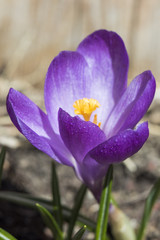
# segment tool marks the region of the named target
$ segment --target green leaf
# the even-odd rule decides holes
[[[47,209],[49,212],[53,213],[53,205],[52,201],[37,197],[35,197],[25,193],[20,193],[9,191],[0,191],[0,200],[4,200],[12,203],[27,207],[34,209],[37,209],[36,204],[37,202]],[[78,224],[82,226],[85,225],[87,225],[87,229],[93,232],[94,232],[96,227],[95,222],[80,214],[79,213],[77,220]],[[64,220],[68,222],[70,221],[72,211],[71,210],[71,209],[65,206],[62,206],[62,212]]]
[[[1,187],[1,183],[3,168],[4,161],[5,159],[5,155],[6,151],[4,147],[3,147],[0,154],[0,185]]]
[[[0,228],[0,240],[18,240],[6,231],[4,229]]]
[[[87,226],[85,224],[74,236],[72,239],[73,240],[81,240],[81,239],[83,235],[86,230]]]
[[[70,217],[69,227],[68,229],[67,238],[65,239],[69,240],[71,239],[73,230],[78,216],[80,208],[81,208],[85,194],[87,189],[85,185],[83,184],[82,184],[77,194],[76,195],[75,199],[76,199],[74,206],[72,210],[72,213]]]
[[[112,179],[113,181],[113,166],[111,165],[108,170],[107,173],[104,183],[103,189],[102,192],[100,201],[100,205],[97,222],[96,232],[96,236],[95,240],[103,240],[107,239],[107,229],[108,219],[109,207],[111,199]]]
[[[41,205],[37,203],[36,205],[42,217],[42,218],[47,226],[49,227],[53,234],[54,237],[55,231],[56,229],[56,233],[59,237],[59,239],[63,239],[63,234],[56,221],[49,211]]]
[[[59,188],[58,180],[55,167],[55,165],[52,161],[52,177],[51,181],[52,189],[53,203],[53,207],[57,209],[58,210],[54,211],[54,215],[57,222],[61,230],[62,230],[62,226],[63,222],[62,217],[62,210],[60,197]]]
[[[137,240],[142,240],[144,236],[146,225],[147,227],[147,223],[149,219],[152,209],[160,193],[160,178],[159,178],[154,185],[151,190],[147,198],[145,205],[144,211],[141,222],[137,237]]]

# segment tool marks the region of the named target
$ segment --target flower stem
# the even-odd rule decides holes
[[[113,179],[113,166],[111,165],[108,170],[107,173],[104,183],[104,186],[102,192],[100,201],[100,205],[97,222],[96,232],[96,236],[95,240],[106,240],[107,238],[107,227],[108,219],[109,209],[111,198],[112,181]]]

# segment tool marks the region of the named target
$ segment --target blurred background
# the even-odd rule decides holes
[[[0,115],[4,116],[5,112],[5,101],[9,88],[13,87],[21,91],[27,95],[38,104],[43,107],[43,90],[45,75],[52,59],[62,50],[75,50],[82,39],[95,30],[103,28],[109,30],[115,31],[121,36],[124,41],[128,51],[130,60],[129,82],[138,74],[148,69],[152,71],[156,79],[159,87],[160,65],[160,0],[58,0],[0,0],[0,102]],[[2,123],[8,121],[4,117]]]
[[[44,109],[43,90],[45,75],[52,59],[62,50],[75,50],[82,39],[92,32],[99,29],[105,29],[117,32],[121,36],[125,43],[130,58],[129,81],[142,72],[149,69],[152,71],[157,81],[157,91],[155,99],[149,112],[145,119],[149,120],[150,124],[150,139],[140,154],[133,158],[135,163],[129,162],[126,165],[126,170],[125,174],[122,166],[122,173],[118,170],[120,177],[126,179],[126,173],[129,178],[127,182],[120,184],[119,189],[115,187],[117,199],[123,202],[122,196],[127,196],[125,201],[126,205],[122,202],[122,208],[125,208],[127,212],[131,217],[135,218],[137,213],[141,215],[142,207],[138,203],[143,203],[146,196],[146,193],[153,182],[160,174],[159,152],[160,146],[160,90],[159,92],[160,74],[160,0],[0,0],[0,145],[4,145],[8,147],[8,151],[7,160],[5,164],[5,178],[15,184],[30,192],[41,195],[50,195],[50,191],[47,183],[49,182],[48,173],[50,166],[44,159],[48,157],[36,150],[23,138],[12,124],[6,112],[5,101],[9,88],[12,87],[22,92]],[[65,194],[66,202],[70,202],[72,193],[77,189],[78,180],[74,176],[69,168],[62,170],[59,166],[59,173],[62,178],[62,190],[66,189]],[[150,233],[158,231],[157,237],[147,239],[159,239],[160,233],[156,224],[160,218],[157,210],[150,228]],[[67,189],[66,185],[74,184],[71,189]],[[97,211],[97,207],[93,204],[92,211]],[[133,206],[137,208],[137,211],[132,212]],[[137,189],[142,195],[140,196],[136,193]],[[160,210],[160,201],[157,207]],[[89,195],[90,204],[91,202],[91,196]],[[39,182],[39,175],[42,180]],[[132,196],[129,194],[132,189]],[[41,166],[37,168],[37,164]],[[36,173],[38,177],[35,178]]]
[[[75,50],[80,41],[87,35],[96,30],[102,28],[115,31],[121,36],[125,43],[130,57],[130,70],[129,79],[147,69],[151,69],[157,80],[159,79],[160,71],[159,65],[160,61],[160,1],[158,0],[76,0],[0,0],[0,71],[2,76],[6,78],[6,85],[15,86],[17,81],[25,82],[24,87],[25,89],[30,86],[43,87],[45,75],[49,64],[54,57],[62,50]],[[3,86],[1,86],[1,96],[3,93]],[[20,83],[18,88],[22,88]]]

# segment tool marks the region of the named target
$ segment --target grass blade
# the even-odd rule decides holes
[[[67,238],[65,239],[69,240],[71,239],[73,230],[78,216],[80,208],[81,208],[85,194],[87,189],[85,185],[83,184],[82,184],[75,198],[76,199],[73,209],[72,208],[72,213],[70,219],[68,231],[67,236]]]
[[[137,237],[137,240],[142,240],[144,236],[146,225],[147,227],[147,223],[149,219],[152,209],[160,193],[160,179],[158,179],[152,188],[147,198],[145,205],[144,211],[141,222]]]
[[[86,226],[85,224],[75,235],[72,240],[81,240],[83,235],[85,232],[87,227]]]
[[[63,239],[63,234],[57,223],[55,219],[48,210],[41,205],[37,203],[36,205],[42,217],[42,218],[47,226],[49,227],[53,234],[54,237],[55,231],[56,229],[56,235],[60,236],[59,237],[59,239]]]
[[[36,204],[37,202],[47,209],[49,212],[53,213],[53,204],[51,200],[47,200],[42,198],[36,197],[34,197],[30,195],[25,193],[21,193],[6,191],[0,191],[0,200],[4,200],[13,203],[23,206],[28,207],[33,209],[37,209]],[[77,221],[81,226],[86,225],[87,225],[87,229],[93,232],[94,232],[96,227],[95,222],[94,222],[91,220],[82,215],[78,215]],[[68,207],[64,206],[62,206],[62,213],[65,221],[69,222],[69,219],[70,221],[72,211]]]
[[[53,207],[57,209],[58,210],[54,211],[54,215],[57,222],[61,230],[62,230],[62,226],[63,222],[62,217],[62,210],[60,197],[59,188],[58,180],[55,167],[55,165],[52,161],[52,177],[51,181],[52,189],[53,203]]]
[[[18,240],[6,231],[4,229],[0,228],[0,240]]]
[[[109,207],[111,199],[111,192],[113,176],[113,166],[111,165],[108,170],[107,173],[105,180],[104,185],[102,192],[100,201],[100,205],[97,222],[96,232],[96,236],[95,240],[103,240],[107,239],[107,227],[108,219]]]
[[[0,186],[1,188],[1,183],[3,168],[4,161],[5,159],[5,155],[6,151],[4,147],[3,147],[0,154]]]

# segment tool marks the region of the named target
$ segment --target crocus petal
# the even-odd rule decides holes
[[[102,183],[104,177],[108,169],[109,165],[115,163],[120,162],[131,156],[140,150],[140,149],[143,145],[147,139],[149,134],[148,125],[147,121],[146,122],[139,125],[136,130],[128,129],[122,132],[97,146],[89,152],[88,152],[78,170],[82,180],[83,180],[93,193],[97,199],[99,199],[101,191]]]
[[[78,117],[72,117],[67,113],[64,110],[60,109],[59,112],[58,116],[59,122],[59,130],[62,138],[65,144],[72,154],[77,162],[80,164],[87,153],[90,150],[106,140],[105,134],[103,132],[99,127],[91,122],[87,122],[82,120]]]
[[[91,157],[89,156],[91,155],[87,154],[82,163],[78,167],[78,175],[81,180],[86,184],[93,193],[95,196],[95,197],[100,194],[101,190],[102,184],[103,179],[107,172],[107,170],[109,166],[109,163],[108,165],[106,161],[105,164],[102,164],[97,161]]]
[[[96,98],[100,103],[101,107],[98,112],[98,114],[101,118],[102,125],[103,127],[103,120],[108,116],[114,105],[119,99],[123,93],[126,88],[127,84],[128,64],[129,64],[128,57],[123,41],[116,33],[103,30],[99,30],[90,35],[85,39],[81,42],[77,50],[80,53],[84,56],[91,70],[92,78],[91,92],[95,94]]]
[[[101,107],[96,110],[99,120],[102,124],[102,127],[105,122],[106,118],[111,111],[114,105],[119,99],[126,87],[128,68],[128,56],[123,42],[119,36],[115,33],[102,30],[92,34],[83,41],[79,46],[76,52],[61,52],[52,62],[48,70],[45,83],[45,105],[51,124],[57,122],[57,113],[60,106],[63,109],[73,116],[74,114],[73,104],[76,100],[84,98],[93,98],[99,101]],[[56,133],[58,131],[58,124],[53,124],[52,126]]]
[[[146,121],[138,126],[136,130],[129,129],[125,130],[106,141],[102,143],[87,153],[83,160],[81,165],[79,167],[79,174],[83,180],[88,186],[91,189],[95,196],[97,196],[98,192],[100,192],[101,188],[101,182],[106,173],[109,166],[111,164],[115,163],[120,162],[131,156],[140,150],[140,149],[143,145],[147,139],[149,135],[148,124]],[[99,182],[97,185],[97,181]]]
[[[66,111],[73,116],[74,115],[74,110],[73,105],[76,100],[86,97],[90,98],[90,91],[89,86],[91,82],[89,74],[87,70],[87,64],[83,57],[79,53],[73,52],[61,52],[51,63],[48,70],[46,77],[45,86],[45,104],[49,119],[55,132],[58,132],[58,120],[57,122],[58,111],[60,107]]]
[[[136,77],[131,83],[121,98],[119,102],[118,102],[105,125],[104,129],[103,129],[108,139],[109,138],[119,132],[117,131],[122,131],[128,128],[134,128],[134,127],[144,115],[149,107],[153,99],[155,92],[155,80],[151,72],[150,71],[146,71]]]
[[[67,165],[72,166],[72,162],[68,161],[71,159],[71,155],[63,143],[60,137],[54,133],[51,127],[46,114],[39,108],[29,99],[21,93],[13,89],[10,89],[7,99],[7,109],[11,119],[14,124],[18,129],[35,147],[44,152],[59,162]]]
[[[148,124],[147,122],[141,123],[143,124],[138,125],[136,129],[135,130],[129,129],[125,130],[114,136],[108,140],[99,145],[89,152],[85,158],[84,157],[84,162],[88,163],[87,162],[89,157],[93,159],[105,166],[113,163],[120,162],[126,159],[134,154],[139,151],[147,139],[149,135]]]

